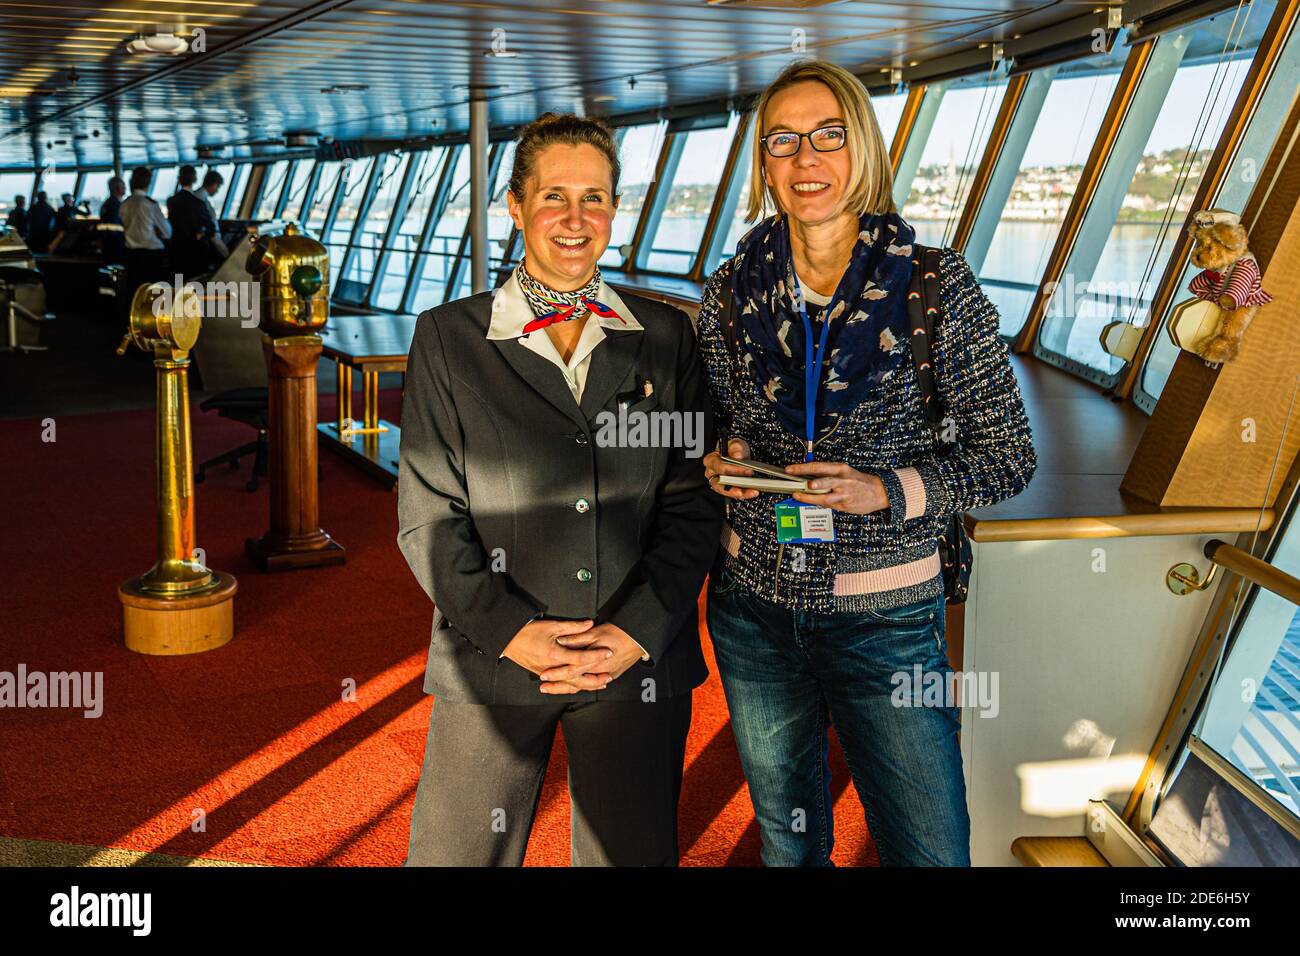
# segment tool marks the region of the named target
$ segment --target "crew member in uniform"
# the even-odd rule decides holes
[[[723,502],[708,490],[699,456],[712,445],[709,403],[689,317],[675,307],[611,289],[596,265],[608,244],[617,200],[618,155],[608,128],[592,120],[546,114],[520,132],[508,194],[510,215],[524,237],[525,257],[503,288],[443,305],[420,315],[410,352],[402,418],[398,542],[414,574],[436,605],[424,690],[436,696],[410,827],[408,865],[520,865],[557,726],[562,728],[568,753],[573,865],[676,865],[677,810],[693,690],[708,675],[698,636],[697,597],[716,548]],[[680,441],[652,443],[609,424],[662,421],[671,412]]]
[[[32,253],[45,253],[55,233],[56,221],[56,213],[47,200],[46,191],[38,191],[29,211],[27,226],[27,244]]]
[[[7,226],[14,229],[20,237],[26,239],[28,227],[28,213],[25,196],[17,194],[14,198],[14,208],[9,212],[6,222]]]
[[[228,255],[217,231],[217,224],[206,196],[196,189],[197,171],[192,165],[183,165],[178,172],[179,189],[167,201],[168,218],[173,231],[172,250],[173,265],[187,278],[213,271],[218,264],[215,257],[219,251]]]
[[[126,299],[128,305],[139,285],[167,279],[169,270],[165,243],[171,238],[172,230],[158,203],[147,194],[151,180],[151,170],[139,166],[131,172],[131,196],[122,203],[120,210],[127,254],[128,293]]]
[[[108,180],[109,196],[101,205],[100,216],[101,223],[121,227],[121,207],[126,191],[126,185],[123,179],[114,175]],[[103,239],[103,254],[108,263],[123,263],[125,259],[125,243],[123,233],[120,229],[105,231]]]
[[[61,197],[61,205],[56,214],[56,228],[60,231],[66,230],[71,222],[75,220],[80,212],[74,201],[73,195],[65,192]]]

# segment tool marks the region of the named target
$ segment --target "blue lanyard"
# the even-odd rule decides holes
[[[814,443],[816,408],[816,403],[823,360],[828,341],[829,319],[834,303],[834,296],[823,309],[821,334],[816,350],[806,363],[805,374],[805,417],[807,438],[806,463],[814,459]],[[791,274],[796,300],[798,302],[805,335],[805,345],[806,353],[811,347],[813,332],[803,295],[796,276],[792,268]]]

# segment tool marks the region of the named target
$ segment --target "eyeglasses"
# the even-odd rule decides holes
[[[847,140],[846,127],[837,125],[820,128],[808,133],[796,133],[789,130],[770,134],[761,138],[760,141],[771,157],[780,158],[794,155],[799,151],[802,139],[807,138],[814,151],[825,152],[836,151],[844,147]]]

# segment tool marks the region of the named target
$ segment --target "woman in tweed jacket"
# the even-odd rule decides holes
[[[729,499],[718,568],[710,579],[707,618],[768,865],[830,865],[833,833],[826,729],[834,724],[883,865],[969,865],[969,833],[955,699],[923,694],[933,675],[952,688],[944,635],[944,594],[936,538],[951,515],[1012,497],[1029,483],[1036,461],[1027,420],[994,308],[959,252],[943,250],[940,260],[941,309],[931,347],[936,388],[958,443],[945,455],[925,416],[910,348],[906,298],[912,267],[913,230],[895,211],[888,157],[866,91],[852,73],[812,60],[787,67],[757,105],[749,214],[755,220],[767,199],[779,210],[741,239],[735,258],[709,278],[697,330],[720,438],[729,457],[775,464],[810,480],[814,493],[784,495],[721,485],[719,475],[753,475],[713,453],[703,459],[713,490]],[[835,540],[778,541],[776,509],[788,516],[801,504],[827,510]],[[731,296],[733,320],[723,329],[724,301]]]

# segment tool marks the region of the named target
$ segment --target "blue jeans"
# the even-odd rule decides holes
[[[724,571],[710,581],[707,619],[742,764],[762,834],[762,860],[767,866],[832,865],[833,830],[827,726],[833,723],[883,865],[969,866],[969,822],[958,737],[958,713],[947,694],[938,702],[933,693],[921,703],[925,685],[948,684],[943,596],[883,611],[823,614],[783,608],[755,595]],[[921,687],[915,687],[916,665],[920,665]]]

